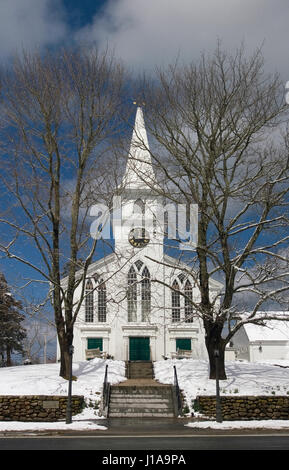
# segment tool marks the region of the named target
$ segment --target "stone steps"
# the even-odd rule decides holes
[[[144,378],[152,379],[153,377],[153,366],[151,361],[137,361],[133,362],[129,360],[126,364],[127,376],[129,379]]]
[[[134,397],[154,397],[158,395],[162,397],[165,395],[170,395],[171,393],[171,386],[169,385],[166,387],[159,388],[157,387],[148,387],[140,385],[141,386],[135,387],[125,386],[119,387],[112,385],[111,388],[112,389],[115,396],[117,395],[122,396],[124,395]]]
[[[170,402],[169,398],[165,398],[161,396],[156,397],[151,395],[145,395],[145,394],[141,396],[133,396],[135,397],[130,396],[126,396],[125,398],[125,402],[128,403],[143,403],[145,399],[146,400],[150,400],[150,402]],[[111,403],[117,403],[122,402],[124,401],[124,397],[119,395],[120,396],[115,396],[114,394],[111,398]]]
[[[156,410],[152,412],[143,412],[141,413],[134,410],[132,411],[128,411],[125,413],[121,411],[120,412],[114,411],[110,411],[109,416],[109,417],[114,418],[174,418],[174,414],[169,412],[165,413],[164,411],[158,412]]]
[[[174,410],[172,396],[172,389],[170,385],[166,386],[143,386],[112,386],[111,391],[109,409],[109,417],[174,417]]]
[[[111,405],[119,406],[128,406],[132,404],[136,406],[136,407],[141,406],[143,406],[144,402],[144,398],[126,398],[125,402],[121,397],[117,398],[113,397],[110,402]],[[158,405],[160,405],[160,407],[164,407],[169,405],[170,404],[170,400],[168,399],[164,399],[161,397],[157,398],[152,398],[148,401],[150,402],[150,407],[154,407]],[[148,400],[147,397],[146,400]]]
[[[151,361],[127,361],[126,368],[128,380],[117,385],[113,385],[110,390],[109,417],[154,417],[158,418],[165,417],[174,417],[174,411],[172,391],[172,386],[160,384],[153,379],[153,366]]]

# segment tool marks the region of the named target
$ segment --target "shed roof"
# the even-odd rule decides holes
[[[269,320],[266,322],[266,326],[257,325],[253,324],[248,324],[244,325],[244,328],[248,337],[249,341],[289,341],[289,322],[281,320]]]

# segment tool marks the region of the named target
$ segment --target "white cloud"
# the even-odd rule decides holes
[[[0,5],[0,58],[6,58],[23,48],[28,49],[42,47],[48,45],[55,44],[59,41],[64,38],[67,30],[64,20],[64,16],[61,4],[61,0],[1,0]]]
[[[173,60],[179,52],[184,60],[192,59],[198,57],[201,50],[211,50],[215,47],[217,38],[223,39],[224,47],[237,47],[243,40],[250,51],[261,45],[265,39],[264,52],[272,67],[288,71],[289,60],[288,51],[289,30],[288,25],[289,4],[287,0],[253,0],[197,0],[109,0],[104,10],[96,15],[92,24],[79,31],[77,35],[78,40],[87,41],[96,41],[104,46],[107,42],[115,47],[116,53],[129,63],[139,66],[151,66],[155,64],[165,64]]]

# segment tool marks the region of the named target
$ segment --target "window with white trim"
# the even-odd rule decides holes
[[[142,272],[141,289],[141,317],[143,322],[148,321],[151,309],[151,284],[150,275],[149,271],[146,266],[145,266]]]
[[[136,272],[133,265],[131,267],[128,273],[128,281],[127,279],[128,285],[127,293],[128,313],[128,322],[133,322],[137,321],[137,277]]]
[[[184,300],[185,310],[185,322],[188,323],[192,323],[193,321],[193,307],[192,303],[193,299],[193,291],[191,282],[188,279],[185,284],[184,291],[185,296]]]
[[[107,312],[107,302],[106,289],[106,285],[104,281],[100,279],[100,283],[97,290],[98,292],[98,322],[106,322]]]
[[[178,280],[175,280],[172,285],[171,297],[172,305],[172,323],[179,322],[181,318],[180,311],[180,287],[177,281]]]
[[[94,321],[94,298],[93,285],[91,279],[88,279],[86,283],[85,294],[85,322],[89,323]]]

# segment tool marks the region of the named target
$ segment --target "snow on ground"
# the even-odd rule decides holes
[[[71,425],[64,422],[46,423],[12,422],[0,422],[0,432],[9,431],[70,430],[83,430],[108,429],[104,426],[100,425],[101,421],[96,407],[100,399],[106,363],[108,367],[108,380],[112,385],[125,380],[125,364],[121,361],[95,359],[90,361],[79,362],[73,364],[73,373],[78,379],[72,383],[72,394],[84,396],[87,406],[81,414],[74,416]],[[289,361],[278,362],[282,367],[268,363],[251,363],[235,361],[226,363],[227,381],[220,381],[220,388],[221,394],[232,395],[289,395]],[[59,376],[59,364],[49,364],[45,365],[34,365],[0,368],[0,395],[33,395],[37,394],[50,395],[67,395],[68,387],[68,382]],[[174,376],[173,366],[176,366],[180,388],[183,390],[190,411],[192,411],[192,402],[197,395],[204,394],[210,395],[215,394],[215,381],[208,379],[208,361],[181,359],[158,361],[154,363],[155,377],[159,382],[173,384]],[[265,420],[263,421],[240,421],[217,423],[213,421],[192,422],[186,425],[195,428],[231,429],[236,428],[269,428],[274,429],[289,428],[289,421]]]
[[[106,364],[108,365],[108,380],[112,385],[125,380],[125,366],[124,362],[120,361],[97,359],[80,362],[73,364],[73,373],[78,379],[72,382],[72,395],[83,395],[87,406],[82,413],[73,417],[71,425],[64,422],[47,423],[43,422],[34,423],[26,422],[0,422],[0,432],[12,430],[16,431],[29,430],[61,430],[106,429],[106,427],[99,425],[94,421],[101,419],[96,408],[100,400]],[[67,395],[68,391],[68,381],[59,376],[60,364],[43,364],[39,365],[30,365],[4,368],[0,368],[0,395]]]
[[[46,364],[21,366],[0,368],[0,395],[37,395],[67,395],[68,381],[59,376],[60,364]],[[104,378],[106,363],[108,366],[108,381],[112,384],[125,380],[125,362],[119,361],[96,359],[89,361],[78,362],[73,364],[73,373],[78,379],[72,383],[72,393],[75,395],[84,395],[85,399],[96,398],[95,394],[100,393]]]
[[[289,395],[289,361],[287,361],[288,368],[284,368],[286,364],[283,360],[282,367],[267,363],[252,363],[237,361],[228,362],[226,364],[226,370],[227,380],[220,380],[220,393],[228,395]],[[175,359],[173,360],[159,361],[154,364],[155,377],[159,382],[174,384],[174,371],[173,366],[176,366],[177,375],[180,388],[184,391],[188,405],[198,395],[214,395],[216,390],[216,381],[207,379],[209,378],[208,361],[184,359],[180,360]]]
[[[274,361],[274,363],[252,363],[237,361],[226,363],[226,370],[227,380],[220,381],[220,395],[289,395],[289,361]],[[154,371],[156,380],[163,383],[174,384],[174,370],[173,366],[176,366],[179,386],[184,394],[190,413],[193,411],[193,402],[197,395],[214,395],[216,392],[216,381],[208,379],[209,372],[208,365],[208,361],[184,359],[180,360],[175,359],[160,361],[154,362]],[[289,428],[289,421],[285,420],[266,420],[262,421],[239,421],[218,423],[210,421],[189,423],[188,426],[196,428],[230,429],[233,428]]]

